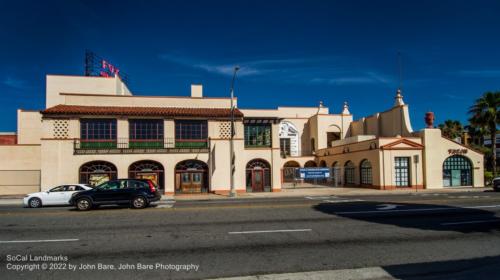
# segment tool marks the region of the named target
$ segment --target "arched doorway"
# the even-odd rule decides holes
[[[130,165],[128,170],[129,174],[129,178],[144,179],[148,179],[152,181],[157,185],[160,190],[164,190],[164,167],[159,163],[155,161],[148,160],[139,161],[134,163]]]
[[[177,164],[175,168],[175,193],[208,193],[208,165],[202,161],[196,160],[185,160]]]
[[[325,161],[323,160],[321,160],[319,166],[320,167],[327,167],[327,165]]]
[[[355,166],[353,162],[351,161],[347,161],[344,166],[344,181],[346,185],[350,185],[355,184]]]
[[[309,167],[317,167],[317,166],[316,162],[312,161],[307,161],[304,165],[304,167],[308,168]]]
[[[373,180],[372,177],[372,167],[371,162],[365,159],[365,160],[362,161],[360,165],[360,183],[366,185],[372,185]]]
[[[298,162],[294,161],[288,161],[283,165],[282,174],[283,182],[286,183],[294,182],[295,181],[297,176],[298,168],[300,168],[300,164]]]
[[[260,159],[254,159],[249,162],[246,166],[246,188],[247,192],[271,192],[271,172],[270,165],[267,161]]]
[[[80,167],[79,172],[79,180],[81,184],[88,184],[94,186],[96,186],[100,184],[111,180],[115,180],[117,177],[117,169],[115,165],[109,162],[105,161],[92,161],[84,164]]]
[[[472,165],[471,161],[467,158],[463,156],[458,155],[454,155],[446,159],[443,164],[443,186],[447,187],[460,186],[473,186]]]

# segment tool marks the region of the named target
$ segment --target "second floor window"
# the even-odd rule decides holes
[[[176,120],[175,125],[175,136],[176,140],[206,140],[208,137],[207,121],[187,120]]]
[[[244,128],[245,146],[248,147],[271,147],[271,125],[267,125],[246,124]]]
[[[116,119],[83,119],[80,121],[81,133],[81,140],[116,140],[117,134],[117,128]]]
[[[164,135],[164,131],[163,120],[133,119],[135,120],[129,120],[129,133],[130,139],[135,140],[148,140],[163,139]]]

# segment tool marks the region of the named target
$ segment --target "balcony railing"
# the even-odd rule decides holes
[[[209,148],[208,139],[177,139],[173,138],[155,139],[139,139],[120,138],[116,139],[74,139],[74,150],[75,154],[99,154],[103,153],[110,154],[135,153],[193,153],[208,152]]]

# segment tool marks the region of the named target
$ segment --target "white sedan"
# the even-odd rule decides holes
[[[23,200],[24,207],[36,208],[49,205],[69,205],[69,201],[73,193],[86,190],[92,189],[89,185],[83,184],[74,184],[70,185],[63,185],[53,188],[48,191],[32,193],[25,196]]]

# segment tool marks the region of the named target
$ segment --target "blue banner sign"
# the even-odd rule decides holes
[[[300,178],[303,179],[318,179],[329,178],[330,176],[330,168],[299,168]]]

